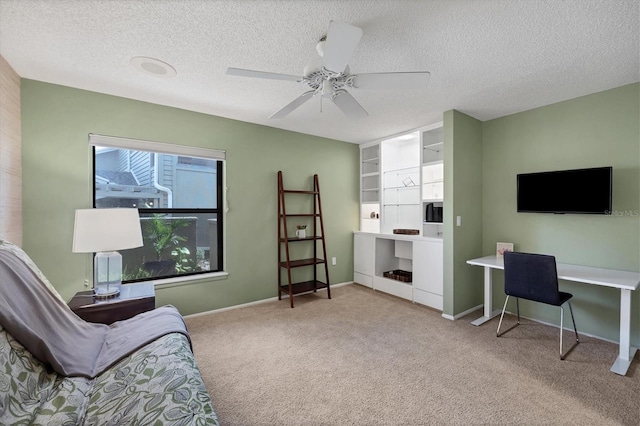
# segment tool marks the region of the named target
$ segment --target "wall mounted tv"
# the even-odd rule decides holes
[[[522,174],[517,174],[517,212],[531,212],[565,214],[611,214],[612,202],[612,167],[591,168]]]

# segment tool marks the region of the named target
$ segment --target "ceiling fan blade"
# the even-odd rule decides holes
[[[358,44],[363,32],[360,28],[343,23],[334,21],[330,21],[323,53],[323,64],[326,69],[336,72],[343,72],[348,64],[354,51]]]
[[[425,89],[428,84],[430,76],[430,72],[395,72],[391,73],[373,73],[353,75],[352,86],[356,88],[373,89]]]
[[[342,91],[337,91],[335,95],[332,99],[333,101],[344,114],[353,119],[362,119],[367,117],[368,113],[364,109],[351,94],[344,90],[340,90]]]
[[[282,118],[284,117],[299,107],[313,97],[314,94],[316,93],[315,90],[311,90],[304,93],[285,106],[275,113],[268,117],[271,119],[278,118]]]
[[[290,75],[286,74],[274,73],[251,70],[229,67],[231,68],[227,68],[226,74],[246,77],[259,78],[279,80],[294,81],[301,81],[304,79],[300,76]]]

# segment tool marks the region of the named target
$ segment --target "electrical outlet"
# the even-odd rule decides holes
[[[332,257],[332,265],[336,266],[335,265],[337,264],[337,260],[336,257]]]
[[[90,280],[86,279],[84,281],[84,287],[88,288],[89,286],[89,281]]]

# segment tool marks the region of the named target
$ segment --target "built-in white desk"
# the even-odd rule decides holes
[[[567,264],[557,263],[558,279],[621,289],[620,315],[620,327],[619,354],[611,369],[614,373],[625,375],[638,348],[631,347],[630,343],[631,323],[631,291],[637,290],[640,285],[640,273],[636,272],[607,269]],[[492,269],[504,269],[503,259],[494,255],[468,260],[468,264],[484,267],[484,315],[471,323],[475,325],[481,325],[501,313],[501,309],[493,310],[492,305]]]

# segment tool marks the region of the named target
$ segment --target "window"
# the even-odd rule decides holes
[[[111,208],[115,207],[138,208],[143,238],[143,247],[120,251],[123,258],[123,282],[135,282],[161,278],[167,278],[223,271],[223,221],[222,208],[224,151],[196,148],[96,135],[91,134],[89,140],[93,148],[94,208]]]

